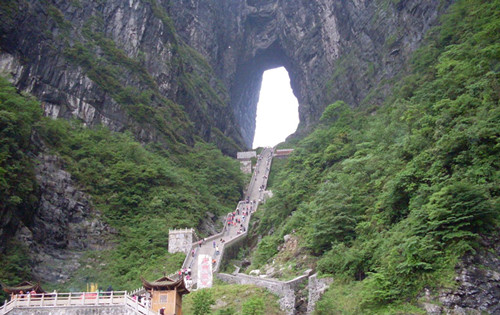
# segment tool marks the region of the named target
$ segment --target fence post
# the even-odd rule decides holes
[[[43,308],[44,304],[44,301],[45,293],[42,293],[41,301],[41,305]]]
[[[57,306],[57,302],[58,294],[56,290],[55,295],[54,302],[54,306]]]
[[[113,291],[111,291],[110,295],[111,293],[110,300],[110,304],[113,304]]]
[[[31,294],[28,294],[27,305],[28,306],[30,306],[31,302]]]
[[[85,305],[85,299],[86,295],[84,291],[82,294],[83,299],[82,297],[82,305]]]
[[[68,306],[72,305],[71,304],[72,292],[69,292],[68,301]]]

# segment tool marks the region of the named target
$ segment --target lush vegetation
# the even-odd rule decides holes
[[[0,259],[2,263],[0,267],[0,282],[9,284],[18,283],[27,278],[30,273],[29,259],[26,253],[26,248],[21,244],[9,238],[16,225],[21,221],[30,220],[33,207],[38,203],[37,186],[35,182],[33,152],[37,151],[31,140],[36,123],[41,119],[42,112],[38,102],[30,97],[19,95],[15,89],[6,79],[0,77],[0,225],[0,248],[10,248],[9,254],[0,251]],[[4,297],[2,292],[0,299]]]
[[[303,239],[302,246],[318,259],[317,267],[322,273],[335,275],[338,285],[326,294],[316,310],[320,314],[330,314],[332,309],[339,313],[416,312],[412,305],[423,288],[437,288],[450,285],[455,265],[461,256],[481,250],[481,239],[496,235],[498,226],[500,174],[500,108],[499,104],[500,38],[500,1],[463,0],[453,4],[439,26],[431,31],[424,46],[414,56],[411,73],[395,87],[393,95],[383,107],[354,111],[341,100],[327,107],[316,130],[298,143],[285,168],[276,176],[275,197],[268,201],[257,229],[257,233],[275,232],[261,240],[253,259],[253,267],[258,267],[274,258],[285,234],[296,233]]]
[[[42,113],[38,102],[32,98],[19,95],[6,79],[0,79],[0,213],[2,218],[5,216],[6,221],[10,216],[21,217],[28,215],[29,210],[37,200],[36,193],[36,186],[34,183],[33,162],[30,156],[34,150],[31,140],[34,125],[40,118]]]
[[[264,289],[249,285],[232,285],[226,284],[216,281],[214,287],[197,291],[185,296],[183,300],[183,314],[190,315],[203,314],[226,315],[234,314],[249,315],[276,315],[284,313],[279,308],[278,301],[278,297],[271,294]]]
[[[97,274],[94,268],[80,270],[78,279],[83,283],[90,281],[112,283],[117,287],[131,288],[139,285],[140,275],[157,277],[164,272],[170,273],[180,266],[185,255],[170,255],[166,253],[167,235],[170,228],[196,227],[207,217],[206,213],[210,212],[216,215],[227,213],[239,199],[243,186],[243,179],[237,162],[224,156],[212,145],[200,142],[192,148],[185,148],[181,154],[168,153],[157,149],[148,150],[133,140],[131,135],[110,132],[107,128],[88,129],[78,124],[70,125],[63,121],[51,121],[46,123],[41,133],[47,136],[55,151],[66,159],[68,169],[78,182],[84,185],[92,196],[96,208],[103,212],[109,222],[118,232],[118,244],[112,251],[89,254],[88,261],[91,266],[105,262]]]
[[[96,282],[124,289],[132,289],[140,284],[140,275],[152,278],[177,270],[184,259],[183,254],[169,255],[166,251],[169,228],[198,227],[208,212],[217,215],[229,212],[241,197],[244,178],[240,171],[238,162],[225,156],[213,145],[199,141],[193,147],[181,146],[172,152],[154,146],[146,147],[135,141],[130,133],[114,133],[103,127],[87,128],[76,121],[53,120],[41,117],[40,104],[29,97],[19,95],[6,79],[0,77],[0,88],[2,132],[1,161],[2,212],[9,210],[19,217],[18,211],[30,217],[37,206],[37,197],[33,194],[37,186],[33,174],[36,151],[40,149],[34,146],[30,138],[34,133],[45,145],[47,150],[60,156],[65,163],[65,169],[71,173],[74,180],[91,196],[94,205],[102,214],[105,220],[116,232],[108,237],[108,242],[115,245],[112,249],[87,254],[84,266],[67,286],[84,288],[86,282]],[[27,258],[20,248],[2,256],[2,261],[23,261],[18,267],[2,265],[2,280],[12,284],[22,277],[26,278]]]
[[[195,134],[201,130],[189,118],[208,126],[215,108],[223,108],[228,94],[213,76],[213,71],[203,57],[183,42],[177,35],[171,19],[157,0],[144,0],[144,4],[163,23],[165,35],[164,46],[172,55],[168,68],[179,76],[177,82],[180,95],[188,95],[177,103],[167,98],[161,93],[155,80],[148,71],[148,53],[140,51],[133,57],[110,38],[104,31],[103,13],[97,9],[81,26],[73,25],[59,8],[45,1],[40,4],[46,8],[47,16],[33,33],[42,36],[54,54],[61,54],[71,66],[76,66],[105,93],[123,108],[127,115],[123,119],[127,133],[113,133],[104,127],[86,128],[77,121],[52,120],[41,117],[40,104],[31,98],[17,93],[4,78],[0,79],[0,220],[9,224],[1,227],[0,232],[7,234],[19,220],[29,225],[38,202],[37,184],[34,175],[37,151],[42,149],[61,157],[67,170],[80,188],[91,196],[93,204],[113,231],[106,241],[111,249],[90,253],[81,262],[83,266],[66,286],[72,289],[84,289],[87,282],[97,282],[103,286],[112,284],[115,289],[133,289],[140,285],[140,275],[152,279],[179,267],[184,258],[182,254],[170,255],[166,253],[168,228],[198,227],[208,213],[216,215],[229,212],[240,198],[245,178],[240,174],[238,163],[222,155],[218,147],[227,152],[235,152],[239,146],[215,127],[211,129],[209,140],[216,145],[206,143]],[[1,280],[9,284],[28,278],[29,259],[24,247],[12,252],[3,237],[0,249],[10,249],[0,254],[2,261],[22,261],[21,267],[0,266]],[[5,19],[0,26],[9,32],[16,19],[30,8],[21,1],[0,5],[0,13]],[[147,145],[136,142],[133,137],[143,130],[149,131],[159,142]],[[84,10],[79,1],[70,1],[75,10]],[[201,237],[207,232],[199,231]],[[34,139],[41,143],[33,144]]]

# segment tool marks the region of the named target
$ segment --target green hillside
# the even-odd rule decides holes
[[[14,209],[21,219],[30,217],[38,201],[37,186],[34,175],[35,154],[42,149],[29,140],[33,137],[40,138],[46,152],[58,155],[64,160],[66,169],[83,189],[92,196],[94,206],[104,215],[105,221],[117,232],[107,242],[117,245],[109,251],[90,252],[86,258],[90,265],[100,267],[84,268],[64,286],[83,289],[88,282],[108,283],[119,289],[134,289],[140,285],[140,276],[159,277],[165,272],[174,272],[183,262],[184,254],[171,255],[166,252],[169,228],[198,227],[208,211],[218,216],[229,212],[241,197],[244,178],[240,171],[238,162],[224,155],[213,145],[200,140],[192,147],[180,145],[168,151],[154,145],[144,146],[134,140],[130,133],[114,133],[103,127],[87,128],[77,121],[54,120],[41,116],[40,104],[32,98],[18,94],[6,79],[0,77],[0,120],[1,124],[0,171],[2,175],[0,202],[2,213]],[[1,255],[1,260],[11,262],[0,266],[0,281],[13,285],[30,276],[29,267],[30,262],[24,250],[11,244],[17,250],[8,250]]]
[[[411,63],[411,73],[397,84],[390,99],[383,107],[353,110],[341,100],[326,108],[316,129],[307,137],[290,145],[295,147],[295,152],[273,181],[273,198],[269,200],[254,233],[271,234],[263,238],[253,256],[252,268],[258,268],[274,259],[285,234],[297,234],[303,250],[316,258],[317,268],[322,274],[334,275],[337,285],[324,296],[317,309],[317,314],[354,313],[418,312],[411,306],[424,288],[439,288],[451,285],[456,264],[463,255],[485,250],[482,240],[498,236],[500,170],[500,84],[500,1],[457,1],[442,19],[442,24],[430,32],[424,46],[417,51]]]

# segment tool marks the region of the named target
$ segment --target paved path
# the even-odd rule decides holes
[[[241,230],[241,224],[246,234],[251,215],[251,211],[256,211],[259,203],[262,199],[264,190],[266,189],[268,176],[271,165],[273,152],[272,148],[265,148],[261,153],[258,158],[257,164],[247,191],[245,195],[246,200],[239,202],[235,210],[236,214],[234,220],[238,219],[242,222],[236,226],[232,226],[228,227],[227,219],[223,232],[207,238],[204,244],[193,246],[195,252],[194,257],[190,252],[183,266],[184,268],[191,267],[192,288],[196,288],[198,279],[198,258],[201,254],[210,256],[217,261],[213,271],[217,271],[221,258],[221,254],[217,255],[216,251],[217,247],[222,255],[224,243],[242,235]],[[248,211],[248,215],[244,217],[243,214]],[[221,239],[225,241],[221,243]]]

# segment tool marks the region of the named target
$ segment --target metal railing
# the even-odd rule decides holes
[[[0,314],[6,314],[16,308],[47,308],[100,306],[117,306],[122,305],[131,308],[136,311],[136,314],[152,315],[156,313],[151,311],[144,305],[140,303],[125,291],[112,291],[110,292],[87,292],[51,293],[14,295],[10,301],[5,303],[0,309]]]

